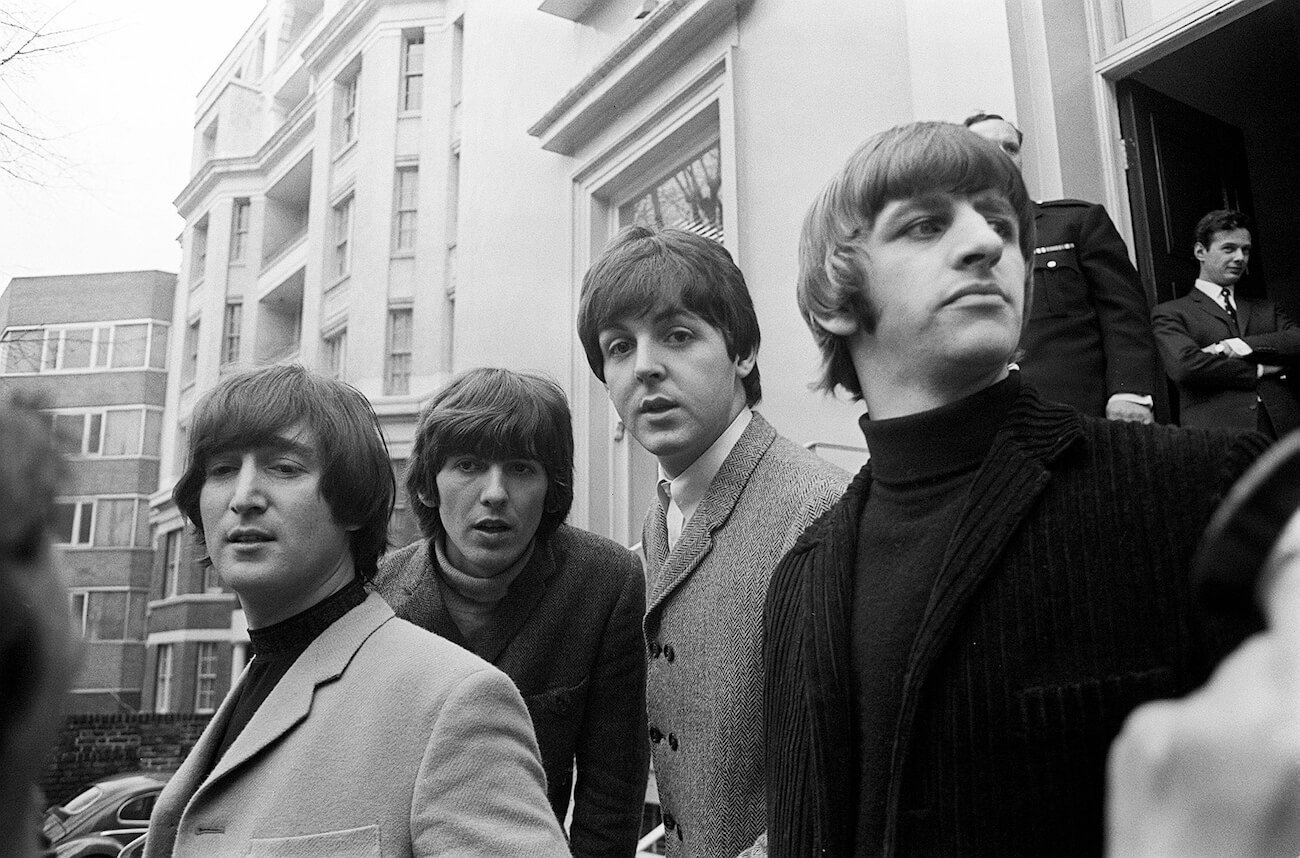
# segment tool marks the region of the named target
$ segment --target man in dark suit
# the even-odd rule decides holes
[[[1246,272],[1252,245],[1249,222],[1243,213],[1226,209],[1209,212],[1197,224],[1194,252],[1201,269],[1197,280],[1187,296],[1157,305],[1152,314],[1152,323],[1166,370],[1178,386],[1182,426],[1237,428],[1256,428],[1275,439],[1300,425],[1300,406],[1286,371],[1300,361],[1300,328],[1271,301],[1238,295],[1235,287]]]
[[[1148,305],[1139,274],[1130,261],[1126,245],[1103,207],[1073,198],[1033,203],[1036,238],[1034,250],[1032,311],[1021,342],[1023,356],[1019,362],[1024,379],[1048,399],[1070,405],[1091,416],[1151,423],[1155,374],[1155,347],[1148,322]],[[1020,169],[1023,134],[1017,127],[996,114],[976,113],[963,123],[977,134],[998,144]]]
[[[1127,712],[1141,702],[1186,692],[1206,676],[1219,639],[1198,639],[1189,569],[1192,547],[1222,492],[1267,444],[1265,438],[1096,419],[1043,399],[1008,365],[1020,342],[1033,254],[1032,207],[1019,172],[995,146],[955,124],[918,123],[877,134],[859,149],[820,194],[805,219],[800,251],[799,304],[825,359],[824,388],[844,387],[868,406],[861,425],[873,456],[839,503],[802,536],[774,571],[765,611],[765,711],[769,849],[771,855],[1096,855],[1102,850],[1106,749]]]

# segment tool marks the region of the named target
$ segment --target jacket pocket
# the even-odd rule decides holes
[[[382,855],[379,825],[372,825],[357,828],[289,837],[251,839],[247,854],[248,858],[315,858],[319,856],[338,856],[342,858],[377,858]]]
[[[532,721],[548,783],[558,783],[571,776],[574,752],[578,734],[584,716],[588,679],[584,679],[575,685],[557,687],[523,697]]]
[[[1092,311],[1088,299],[1088,287],[1074,248],[1067,248],[1046,253],[1036,254],[1033,259],[1033,305],[1030,312],[1033,317],[1046,316],[1072,316]]]
[[[1129,713],[1143,702],[1177,695],[1180,691],[1170,667],[1156,667],[1148,670],[1129,672],[1068,684],[1028,688],[1019,693],[1020,725],[1023,731],[1024,789],[1017,791],[1024,806],[1019,809],[1028,826],[1029,842],[1071,842],[1086,851],[1094,845],[1100,852],[1102,835],[1106,761],[1109,748]]]

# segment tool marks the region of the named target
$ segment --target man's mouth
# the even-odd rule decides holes
[[[499,519],[486,519],[475,523],[473,527],[475,530],[492,535],[503,533],[513,529],[508,523]]]
[[[271,541],[275,538],[271,534],[263,530],[255,528],[236,528],[228,533],[227,538],[228,542],[234,544],[253,544]]]
[[[659,414],[670,410],[678,404],[674,401],[664,397],[651,397],[642,401],[639,409],[642,414]]]
[[[993,283],[977,283],[962,287],[951,294],[946,303],[954,303],[964,298],[971,297],[993,297],[1005,299],[1004,293]]]

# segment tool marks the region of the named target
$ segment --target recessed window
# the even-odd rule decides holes
[[[169,598],[178,595],[181,591],[180,580],[183,530],[177,529],[168,532],[164,537],[164,575],[163,598]]]
[[[660,228],[668,227],[686,230],[720,242],[724,236],[724,217],[721,193],[722,177],[719,141],[715,140],[701,151],[664,174],[643,192],[619,207],[619,226],[638,224]]]
[[[395,178],[394,251],[414,251],[417,235],[418,205],[418,167],[414,166],[398,167]]]
[[[91,545],[94,508],[94,500],[57,502],[54,507],[52,526],[55,542],[64,545]]]
[[[350,273],[350,237],[351,233],[354,197],[350,194],[333,207],[333,247],[332,270],[335,278],[340,278]]]
[[[250,212],[251,208],[249,198],[239,198],[234,201],[232,212],[231,235],[229,262],[234,263],[240,263],[244,261],[247,251]]]
[[[419,111],[422,106],[424,51],[424,34],[422,30],[404,33],[402,48],[402,79],[401,110],[406,111]]]
[[[50,325],[8,329],[0,340],[0,352],[5,373],[16,374],[55,372],[83,372],[165,366],[166,324],[142,319],[138,321],[92,325]]]
[[[167,713],[172,711],[173,644],[163,644],[158,647],[157,653],[156,674],[154,693],[154,712],[159,713]]]
[[[196,320],[187,327],[186,333],[184,362],[182,368],[181,379],[183,385],[191,383],[196,379],[199,354],[200,321]]]
[[[404,395],[409,393],[412,355],[412,308],[390,308],[388,322],[384,386],[384,395]]]
[[[347,331],[344,327],[324,338],[324,370],[329,376],[340,380],[345,377],[346,367]]]
[[[236,302],[226,304],[223,320],[221,363],[223,365],[238,361],[240,356],[240,340],[242,313],[242,303]]]
[[[338,147],[343,148],[358,138],[358,101],[360,70],[359,65],[356,70],[337,81],[337,111],[336,138]]]
[[[215,711],[217,667],[217,644],[213,642],[200,642],[197,647],[195,694],[195,713],[207,714]]]
[[[143,639],[145,599],[143,594],[123,589],[105,589],[89,588],[71,593],[71,604],[74,629],[83,638],[90,641],[133,641]]]
[[[208,219],[206,215],[193,227],[191,238],[191,266],[190,271],[191,281],[196,283],[204,279],[206,267],[208,236]]]

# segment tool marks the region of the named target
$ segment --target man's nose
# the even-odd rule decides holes
[[[653,378],[660,378],[664,375],[663,365],[659,348],[648,337],[636,343],[635,372],[638,379],[642,381]]]
[[[958,237],[957,253],[963,266],[980,265],[991,267],[999,262],[1005,247],[1005,239],[988,221],[985,216],[968,203],[964,203],[959,206],[951,228]]]
[[[265,508],[266,502],[262,482],[262,476],[255,460],[251,455],[244,458],[241,462],[239,472],[236,477],[233,495],[231,501],[231,509],[236,512],[241,513]]]
[[[504,465],[497,463],[493,463],[488,466],[485,472],[480,498],[483,503],[489,505],[500,505],[509,499],[509,493],[505,477]]]

